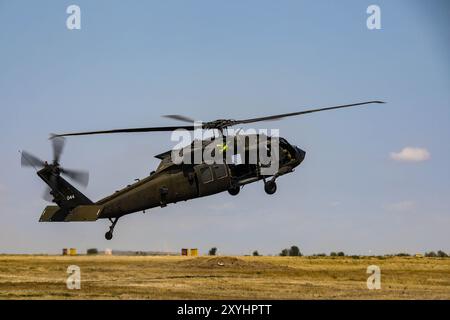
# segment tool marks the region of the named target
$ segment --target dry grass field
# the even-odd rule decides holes
[[[401,257],[383,258],[367,257],[356,259],[349,257],[191,257],[141,256],[130,257],[120,256],[79,256],[73,257],[51,256],[14,256],[0,255],[0,299],[450,299],[450,259]],[[81,269],[81,290],[70,290],[66,288],[67,269],[68,265],[78,265]],[[381,290],[368,290],[366,284],[367,277],[366,268],[370,265],[378,265],[381,269]]]

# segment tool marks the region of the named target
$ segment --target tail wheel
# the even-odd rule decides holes
[[[264,189],[266,193],[270,195],[275,193],[277,189],[277,186],[275,182],[273,181],[267,181],[264,186]]]

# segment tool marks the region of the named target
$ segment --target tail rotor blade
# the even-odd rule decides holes
[[[65,175],[74,181],[85,187],[88,185],[89,181],[89,172],[80,170],[76,170],[68,169],[61,168],[61,173]]]
[[[53,152],[54,160],[55,163],[59,163],[60,158],[65,144],[65,139],[62,137],[55,137],[51,139],[52,143]]]
[[[53,202],[53,197],[51,193],[50,194],[51,190],[49,187],[45,188],[43,195],[42,193],[42,197],[45,201],[49,202]]]
[[[45,166],[45,162],[44,161],[29,153],[25,151],[22,151],[21,154],[21,166],[24,167],[30,167],[30,166],[35,168],[39,167],[43,167]]]
[[[56,191],[59,188],[58,183],[58,177],[52,174],[49,178],[50,182],[50,185],[46,187],[46,188],[42,196],[43,199],[49,202],[53,202],[55,195],[52,195],[52,189],[53,187]]]

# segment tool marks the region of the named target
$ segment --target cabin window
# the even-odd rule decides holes
[[[215,167],[214,165],[215,176],[216,174],[216,179],[220,179],[225,177],[227,175],[225,166],[223,165],[216,165]]]
[[[213,180],[212,176],[212,172],[210,167],[205,167],[200,169],[200,173],[202,182],[205,183],[211,182]]]

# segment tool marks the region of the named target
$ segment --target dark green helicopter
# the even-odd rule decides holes
[[[119,218],[125,215],[157,207],[164,207],[169,204],[206,196],[226,191],[235,196],[244,185],[263,180],[265,192],[269,194],[275,193],[277,188],[276,179],[283,175],[294,171],[294,168],[301,164],[305,157],[305,152],[282,137],[277,138],[276,150],[272,149],[270,139],[265,147],[266,152],[274,154],[274,150],[277,154],[277,171],[270,174],[263,174],[263,166],[260,162],[250,163],[245,155],[255,148],[260,148],[261,134],[256,134],[253,138],[244,135],[244,150],[237,150],[234,146],[228,154],[233,155],[243,151],[244,162],[232,162],[227,156],[222,163],[208,163],[204,161],[197,163],[188,162],[176,163],[172,158],[172,152],[168,151],[155,157],[161,160],[157,169],[148,176],[94,203],[61,176],[65,176],[84,186],[88,185],[89,175],[86,171],[71,170],[60,166],[60,159],[65,141],[64,137],[71,136],[118,133],[154,132],[171,131],[181,129],[192,131],[198,128],[192,119],[178,115],[165,116],[177,120],[189,122],[190,126],[147,127],[71,133],[52,135],[53,159],[51,163],[42,160],[25,151],[21,152],[21,166],[31,166],[37,170],[37,174],[49,187],[43,198],[56,204],[45,208],[40,218],[39,222],[95,221],[99,219],[109,219],[111,223],[109,230],[105,235],[106,240],[112,240],[114,228]],[[220,139],[225,137],[224,133],[229,127],[323,111],[383,102],[379,100],[321,108],[249,119],[237,120],[221,119],[201,124],[201,129],[221,132]],[[196,148],[205,149],[212,140],[206,140],[199,143],[192,142],[192,151]],[[218,153],[228,149],[228,144],[220,140]],[[232,138],[235,142],[239,135]]]

